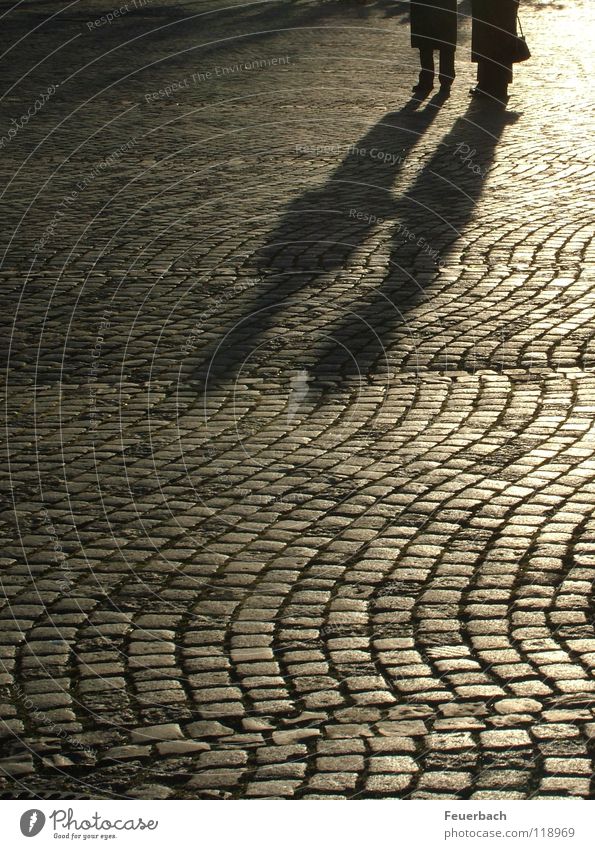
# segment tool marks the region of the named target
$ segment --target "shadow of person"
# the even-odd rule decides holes
[[[432,157],[417,174],[410,188],[404,192],[393,207],[391,245],[386,274],[381,286],[369,286],[358,301],[325,328],[326,341],[318,351],[318,359],[310,368],[314,378],[333,381],[352,376],[390,374],[407,362],[416,370],[415,352],[418,341],[408,326],[407,314],[428,295],[428,291],[443,269],[448,269],[449,261],[458,264],[458,253],[465,238],[465,231],[476,212],[478,203],[485,189],[488,171],[493,163],[498,143],[506,126],[514,122],[519,116],[495,105],[472,101],[464,115],[458,118],[450,131],[442,140]]]
[[[408,165],[407,158],[437,116],[443,101],[436,96],[421,109],[420,100],[412,99],[400,111],[387,114],[357,142],[349,146],[343,160],[324,185],[308,190],[289,205],[278,225],[255,256],[253,262],[259,284],[257,292],[244,309],[243,315],[233,323],[219,340],[201,351],[193,375],[206,390],[235,375],[250,362],[251,368],[267,362],[270,356],[270,344],[283,344],[284,335],[300,322],[304,302],[314,294],[325,293],[338,275],[358,266],[357,250],[380,219],[395,217],[394,183]],[[317,157],[326,150],[319,147],[297,146],[301,155]],[[325,306],[332,311],[333,301]]]
[[[396,19],[399,23],[408,22],[410,15],[410,5],[408,0],[357,0],[356,7],[362,18],[366,13],[369,15],[375,11],[381,9],[385,18],[391,18]]]

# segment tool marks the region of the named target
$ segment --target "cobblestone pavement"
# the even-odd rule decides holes
[[[595,291],[593,239],[593,5],[587,0],[524,3],[524,24],[535,58],[518,68],[508,110],[470,103],[469,23],[463,19],[457,83],[450,100],[407,103],[416,68],[402,5],[319,2],[253,3],[213,14],[216,4],[128,3],[111,22],[112,0],[85,3],[38,2],[1,14],[5,51],[1,68],[2,276],[6,315],[8,451],[3,462],[0,791],[7,797],[520,799],[590,796],[595,727],[593,589],[595,577]]]

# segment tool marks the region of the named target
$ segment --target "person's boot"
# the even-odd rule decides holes
[[[452,85],[454,81],[454,79],[450,77],[441,76],[439,77],[440,87],[440,95],[443,97],[449,97],[451,92]]]
[[[488,100],[497,103],[507,104],[509,100],[509,96],[506,89],[481,88],[478,84],[476,87],[471,89],[470,93],[473,97]]]
[[[412,89],[415,94],[427,94],[434,88],[434,75],[431,71],[424,69],[420,71],[418,83]]]

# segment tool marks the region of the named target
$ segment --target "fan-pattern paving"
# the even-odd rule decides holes
[[[58,90],[2,151],[5,216],[2,275],[11,324],[6,335],[7,441],[3,487],[0,634],[1,792],[7,797],[518,799],[591,796],[595,715],[592,589],[595,576],[595,394],[592,106],[588,34],[595,17],[588,3],[528,4],[524,15],[535,59],[519,69],[508,110],[468,102],[468,22],[463,18],[458,81],[449,102],[406,103],[416,64],[399,7],[299,2],[210,13],[214,5],[149,6],[100,28],[86,25],[110,9],[102,0],[92,14],[76,5],[44,25],[55,4],[8,14],[5,27],[14,62],[3,70],[3,126],[51,82]]]

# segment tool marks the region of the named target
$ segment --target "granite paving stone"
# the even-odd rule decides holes
[[[595,13],[591,0],[521,1],[533,57],[517,67],[507,106],[471,99],[470,25],[461,3],[458,75],[450,98],[410,99],[418,58],[410,48],[406,4],[384,0],[279,0],[254,5],[158,0],[99,28],[87,24],[114,8],[111,0],[61,5],[47,0],[5,8],[1,29],[12,58],[2,65],[1,125],[6,129],[46,91],[45,103],[17,133],[2,130],[3,226],[0,233],[4,306],[5,443],[0,488],[0,790],[5,798],[190,799],[382,799],[487,800],[591,798],[595,731],[595,642],[592,607],[595,576],[595,263],[592,211],[595,181],[592,85],[588,67]]]

